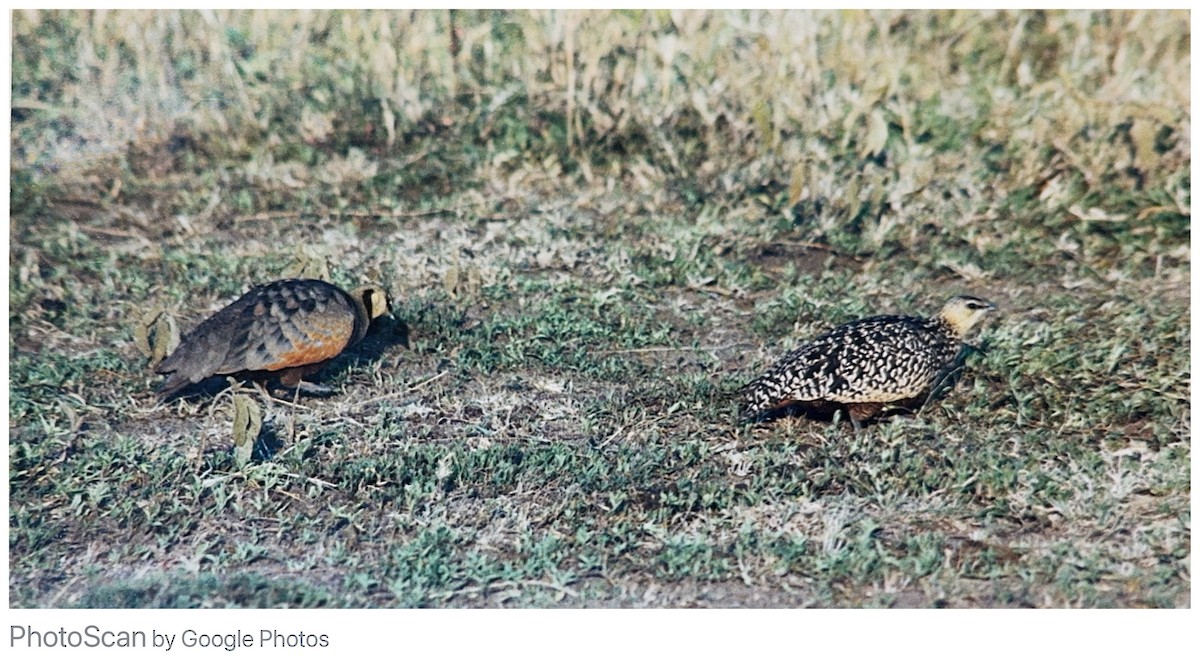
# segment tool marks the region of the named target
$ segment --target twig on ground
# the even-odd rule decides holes
[[[737,342],[715,346],[706,346],[677,348],[655,347],[609,350],[598,350],[593,353],[599,355],[632,354],[664,352],[711,352],[744,345],[751,345],[750,343],[742,342]]]

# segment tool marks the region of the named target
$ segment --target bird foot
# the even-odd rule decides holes
[[[853,403],[846,408],[853,427],[853,432],[857,435],[863,432],[863,422],[879,414],[882,409],[882,405],[877,403]]]
[[[305,381],[300,381],[295,384],[282,384],[283,388],[287,390],[290,394],[296,394],[308,397],[326,397],[335,393],[334,388],[326,385],[321,385]]]

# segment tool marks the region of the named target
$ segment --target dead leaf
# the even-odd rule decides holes
[[[135,344],[141,353],[151,360],[151,364],[157,364],[170,354],[180,344],[180,335],[177,324],[172,314],[161,307],[154,307],[139,319],[134,328],[134,338]]]
[[[1138,119],[1133,122],[1130,134],[1134,149],[1135,163],[1140,170],[1148,170],[1153,168],[1156,162],[1155,137],[1155,125],[1152,121],[1144,119]]]
[[[793,168],[789,185],[788,198],[788,208],[793,207],[800,202],[803,198],[804,191],[809,181],[809,165],[807,161],[802,161],[797,164]]]
[[[254,445],[261,431],[262,423],[261,408],[254,400],[243,394],[235,394],[233,398],[234,412],[233,433],[236,464],[240,467],[245,465],[250,460]]]
[[[880,154],[886,145],[888,137],[888,124],[881,109],[874,109],[868,117],[868,126],[866,139],[863,148],[860,152],[861,157]]]
[[[326,281],[330,280],[329,262],[314,249],[308,246],[301,246],[296,249],[296,258],[281,274],[281,278],[299,278],[316,279]]]
[[[453,298],[457,298],[458,291],[461,280],[461,271],[457,261],[447,269],[443,276],[443,285],[448,294]]]

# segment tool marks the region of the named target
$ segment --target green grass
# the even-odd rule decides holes
[[[10,597],[17,607],[795,606],[994,606],[1177,607],[1190,605],[1190,213],[1187,16],[1179,12],[422,12],[105,12],[15,13],[10,319]],[[297,243],[345,287],[370,279],[389,286],[408,334],[406,349],[387,326],[323,373],[339,394],[292,405],[258,398],[266,430],[249,465],[235,460],[229,393],[158,406],[152,399],[156,379],[134,341],[137,322],[154,305],[172,311],[184,332],[252,285],[278,278],[297,263]],[[959,291],[998,303],[956,388],[914,417],[887,417],[856,438],[845,424],[793,417],[753,424],[738,421],[732,392],[788,349],[837,323],[878,312],[930,313]]]

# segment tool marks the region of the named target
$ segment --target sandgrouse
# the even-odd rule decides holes
[[[792,404],[813,409],[847,408],[854,430],[860,430],[861,422],[876,415],[887,405],[913,406],[926,396],[939,377],[951,367],[963,346],[965,337],[995,306],[989,302],[973,296],[959,295],[948,300],[937,316],[930,318],[896,315],[882,315],[852,321],[836,327],[786,355],[760,376],[739,390],[745,416],[755,417]]]
[[[302,380],[364,337],[371,322],[382,315],[391,315],[390,297],[382,287],[375,285],[363,286],[350,293],[324,281],[308,279],[288,279],[257,286],[198,325],[175,350],[155,367],[155,371],[167,377],[158,390],[159,399],[165,401],[189,386],[212,376],[239,375],[258,380],[275,377],[285,386],[310,395],[329,394],[332,390]]]

